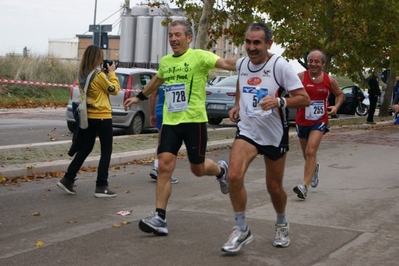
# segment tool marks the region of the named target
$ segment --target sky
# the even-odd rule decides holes
[[[2,39],[0,42],[0,57],[8,53],[14,53],[21,54],[26,46],[31,54],[46,55],[48,50],[48,44],[49,40],[68,39],[76,37],[76,35],[87,34],[92,35],[89,31],[89,25],[96,24],[113,24],[113,30],[108,34],[115,35],[119,34],[119,23],[121,11],[124,1],[120,0],[37,0],[30,1],[25,0],[0,0],[0,22],[1,28],[0,32]],[[283,51],[278,45],[274,44],[270,52],[281,55]],[[290,61],[297,73],[303,69],[298,63]],[[130,8],[143,1],[141,0],[130,0]],[[96,14],[95,9],[97,3]]]

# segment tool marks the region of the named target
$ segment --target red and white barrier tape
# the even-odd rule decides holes
[[[54,83],[38,82],[26,81],[16,80],[4,79],[0,79],[0,83],[20,84],[27,85],[39,85],[43,86],[62,87],[72,87],[76,86],[76,82],[75,82],[72,84],[64,84]],[[129,91],[133,92],[138,93],[142,91],[141,89],[123,89],[121,88],[122,91]]]
[[[143,90],[137,89],[122,89],[121,87],[121,91],[125,91],[139,93]]]
[[[26,81],[16,80],[4,79],[0,79],[0,83],[20,84],[27,85],[39,85],[44,86],[61,87],[73,87],[73,84],[66,84],[52,83],[40,82]]]

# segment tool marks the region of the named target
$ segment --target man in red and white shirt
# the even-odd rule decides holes
[[[300,79],[311,100],[310,105],[304,108],[298,108],[296,116],[296,128],[305,162],[303,184],[297,186],[293,189],[299,198],[306,199],[309,186],[316,187],[319,181],[318,174],[320,166],[316,158],[317,151],[323,135],[330,130],[327,129],[329,115],[335,115],[345,99],[345,97],[336,80],[332,77],[323,71],[326,60],[324,53],[318,50],[310,51],[307,59],[308,65],[308,70],[298,73]],[[335,105],[328,107],[328,99],[331,92],[336,96]]]

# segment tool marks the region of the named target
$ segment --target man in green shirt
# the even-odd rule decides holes
[[[191,49],[189,45],[193,37],[191,26],[184,20],[175,20],[169,26],[169,43],[174,53],[165,56],[161,59],[158,72],[144,89],[135,97],[127,99],[124,103],[125,108],[147,98],[152,92],[156,90],[163,84],[165,85],[165,99],[163,117],[163,122],[158,150],[158,157],[159,161],[156,191],[156,209],[150,218],[140,220],[139,227],[142,231],[159,235],[167,235],[168,231],[166,219],[166,211],[167,203],[171,193],[171,184],[170,179],[176,164],[177,154],[183,142],[186,146],[192,172],[197,176],[216,176],[223,194],[228,194],[228,164],[225,160],[221,160],[216,163],[210,159],[205,158],[207,139],[207,115],[205,107],[206,91],[206,80],[210,70],[217,68],[236,71],[236,59],[224,59],[208,51],[197,49]]]

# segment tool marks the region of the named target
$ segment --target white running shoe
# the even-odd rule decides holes
[[[318,175],[320,168],[320,164],[318,163],[316,163],[316,167],[312,178],[310,183],[311,187],[315,188],[315,186],[316,188],[319,182],[319,178]]]
[[[246,231],[241,231],[239,227],[237,226],[233,226],[233,231],[228,240],[223,246],[221,250],[225,252],[234,253],[238,252],[244,244],[245,245],[246,245],[253,241],[253,237],[248,226]]]
[[[273,246],[278,247],[288,247],[290,243],[289,232],[289,223],[281,225],[279,225],[275,224],[275,239],[273,243]]]

